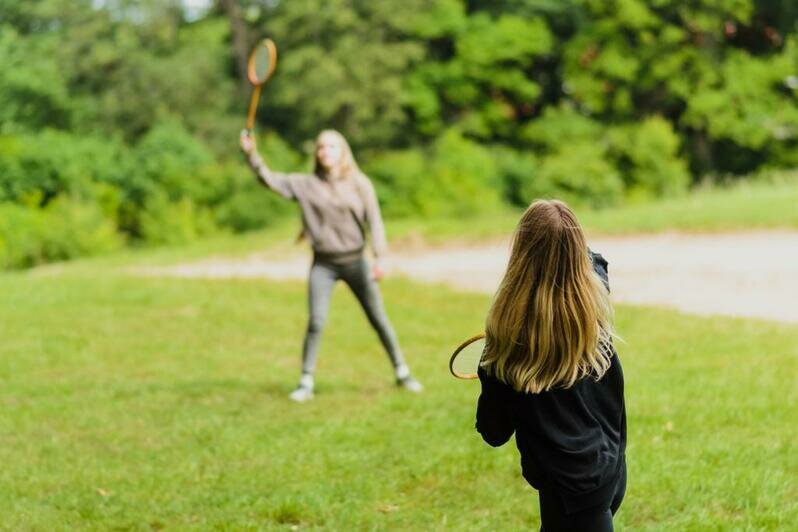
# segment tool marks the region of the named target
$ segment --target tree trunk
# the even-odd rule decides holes
[[[230,22],[232,52],[242,87],[246,86],[247,82],[247,66],[249,50],[248,32],[246,24],[242,18],[240,7],[237,0],[220,0]]]
[[[695,130],[691,136],[692,160],[692,168],[694,176],[694,180],[698,181],[715,171],[713,148],[707,133],[705,130]]]

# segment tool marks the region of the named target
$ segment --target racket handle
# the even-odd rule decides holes
[[[254,126],[255,116],[256,112],[261,91],[261,85],[254,86],[250,101],[249,109],[247,119],[246,128],[250,133]]]

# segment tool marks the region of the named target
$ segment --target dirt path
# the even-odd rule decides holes
[[[590,246],[608,258],[614,301],[664,306],[698,314],[715,314],[761,318],[798,323],[798,231],[768,231],[703,235],[667,234],[591,239]],[[508,242],[452,248],[434,248],[421,251],[395,253],[389,266],[389,274],[407,277],[416,281],[447,284],[458,289],[490,293],[494,291],[506,265]],[[305,279],[310,261],[304,254],[278,260],[268,259],[262,255],[253,255],[245,259],[214,259],[168,267],[137,269],[138,273],[208,278],[242,278]]]

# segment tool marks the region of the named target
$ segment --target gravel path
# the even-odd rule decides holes
[[[669,234],[598,238],[589,241],[591,248],[602,253],[610,262],[610,274],[614,301],[669,307],[696,314],[715,314],[762,318],[787,322],[798,322],[798,231],[767,231],[703,235]],[[449,248],[433,248],[420,251],[394,253],[387,273],[423,282],[442,283],[463,290],[493,293],[500,279],[508,256],[508,242]],[[207,278],[244,278],[305,279],[309,264],[308,255],[299,255],[277,260],[259,254],[245,259],[213,259],[167,267],[138,269],[137,273]]]

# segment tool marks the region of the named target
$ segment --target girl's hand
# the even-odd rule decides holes
[[[240,146],[243,152],[247,155],[249,155],[256,150],[256,144],[255,140],[253,136],[251,136],[250,132],[245,129],[241,131],[240,138]]]
[[[372,276],[375,281],[380,281],[384,276],[384,271],[380,264],[374,264],[372,268]]]

